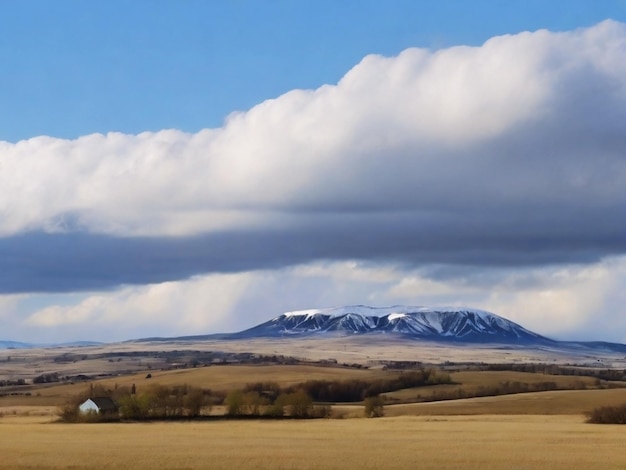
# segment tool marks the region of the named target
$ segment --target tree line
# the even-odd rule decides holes
[[[311,396],[314,401],[323,402],[358,402],[370,397],[378,396],[380,394],[408,388],[453,383],[449,374],[439,373],[433,369],[422,369],[417,371],[403,372],[394,377],[377,379],[368,381],[357,379],[345,381],[314,380],[308,381],[290,388],[289,390],[302,390],[307,394]]]
[[[553,364],[540,364],[542,363],[520,364],[500,363],[498,364],[486,364],[478,367],[479,370],[500,371],[509,371],[533,373],[539,373],[549,375],[584,376],[606,381],[626,381],[626,369],[609,369],[601,368],[581,367],[565,366]]]
[[[440,373],[433,369],[421,369],[417,371],[401,372],[397,376],[370,380],[355,379],[349,380],[311,380],[295,385],[282,388],[275,382],[260,382],[247,384],[242,390],[231,391],[225,399],[226,415],[234,417],[249,416],[310,418],[331,416],[331,403],[348,403],[363,402],[365,406],[364,414],[368,417],[382,416],[384,401],[380,394],[397,390],[422,386],[453,383],[448,374]]]
[[[185,418],[196,418],[210,411],[213,405],[223,402],[224,394],[186,385],[169,386],[154,384],[147,388],[143,392],[137,393],[134,385],[130,387],[117,387],[110,389],[96,385],[92,385],[84,392],[78,395],[60,409],[59,414],[61,420],[67,422],[100,421],[113,421],[121,419],[136,420]],[[114,412],[102,413],[81,413],[79,407],[86,399],[96,397],[110,397],[117,405],[118,409]]]
[[[251,417],[280,418],[322,418],[331,416],[331,404],[345,402],[364,402],[366,417],[382,416],[384,400],[379,394],[402,389],[422,386],[453,383],[450,376],[431,369],[421,369],[417,371],[400,372],[397,376],[370,380],[355,379],[349,380],[313,380],[287,387],[280,387],[276,382],[265,382],[249,383],[242,388],[225,393],[184,385],[169,386],[153,384],[138,394],[134,387],[116,387],[111,390],[94,384],[60,410],[61,419],[67,422],[113,420],[192,419],[210,415],[214,406],[223,405],[225,410],[223,415],[228,418]],[[115,414],[101,415],[80,413],[79,405],[91,397],[110,397],[118,404],[118,410]]]

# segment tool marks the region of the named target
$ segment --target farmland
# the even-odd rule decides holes
[[[491,469],[514,468],[543,469],[583,469],[596,468],[617,469],[626,466],[623,444],[626,439],[626,427],[587,425],[581,416],[494,415],[430,417],[412,416],[364,419],[293,421],[227,421],[191,423],[110,424],[88,425],[39,424],[36,418],[5,418],[0,421],[0,469],[150,469],[157,468],[180,469],[274,469],[337,469],[341,468],[388,469],[418,468],[425,469]]]
[[[625,468],[626,460],[621,448],[626,437],[626,427],[588,424],[584,415],[595,407],[626,404],[626,390],[622,381],[607,382],[593,377],[541,372],[535,373],[512,370],[487,370],[483,367],[452,368],[448,372],[452,383],[414,387],[385,393],[384,418],[364,419],[362,402],[333,404],[332,419],[294,420],[224,419],[86,424],[65,424],[57,422],[58,407],[93,386],[108,390],[136,385],[138,392],[157,385],[169,387],[184,385],[225,393],[250,383],[271,381],[285,388],[311,380],[344,381],[365,381],[388,380],[404,372],[381,367],[343,366],[336,364],[228,364],[160,368],[142,357],[143,370],[113,376],[116,367],[127,367],[128,360],[81,360],[70,365],[96,371],[99,364],[108,367],[111,376],[80,382],[43,383],[14,388],[29,392],[0,397],[0,469],[113,469],[174,468],[185,469],[268,468],[297,469],[347,468],[378,469],[415,468],[517,468],[584,469],[596,466],[601,458],[603,468]],[[459,399],[449,399],[460,391],[469,396],[498,389],[523,390],[527,392]],[[211,411],[214,418],[225,411],[218,406]],[[533,392],[533,388],[547,385],[550,390]],[[43,370],[44,361],[37,357],[38,371]]]

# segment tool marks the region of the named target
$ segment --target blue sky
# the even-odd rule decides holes
[[[87,1],[7,2],[0,17],[0,215],[0,339],[52,342],[86,339],[111,341],[144,336],[197,334],[243,329],[285,311],[345,304],[463,305],[494,311],[542,334],[563,338],[625,341],[626,235],[623,228],[626,143],[622,123],[626,118],[626,1],[231,1]]]
[[[0,117],[0,139],[13,142],[39,135],[74,138],[95,132],[118,131],[128,133],[174,128],[190,132],[221,125],[228,113],[243,110],[295,88],[313,88],[336,82],[367,54],[396,55],[407,47],[442,48],[460,44],[479,45],[493,36],[543,28],[560,31],[594,24],[606,18],[626,20],[626,2],[620,1],[455,0],[436,2],[402,0],[386,2],[364,0],[278,1],[135,1],[115,0],[104,2],[29,0],[5,4],[0,19],[0,48],[4,72],[0,77],[0,103],[4,111]]]

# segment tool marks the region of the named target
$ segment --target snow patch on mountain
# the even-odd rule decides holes
[[[393,321],[400,318],[404,318],[408,315],[405,313],[393,313],[388,315],[388,319],[389,321]]]

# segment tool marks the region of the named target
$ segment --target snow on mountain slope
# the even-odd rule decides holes
[[[316,334],[330,332],[349,334],[377,333],[393,333],[416,338],[451,341],[507,343],[539,343],[552,341],[547,338],[528,330],[517,324],[492,313],[474,309],[450,307],[435,308],[407,306],[398,306],[379,308],[356,305],[339,307],[287,312],[267,322],[237,334],[241,337],[268,336],[273,337]]]

